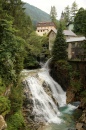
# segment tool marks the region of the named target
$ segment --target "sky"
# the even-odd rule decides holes
[[[32,5],[44,11],[49,14],[50,14],[51,6],[55,6],[56,7],[57,15],[58,16],[57,19],[60,18],[61,13],[64,9],[65,7],[69,5],[69,7],[71,7],[73,2],[75,1],[77,3],[78,7],[78,8],[83,7],[85,10],[86,8],[86,0],[21,0],[23,1],[30,4],[31,5]]]

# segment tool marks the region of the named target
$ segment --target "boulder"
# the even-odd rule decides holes
[[[2,115],[0,115],[0,130],[5,130],[7,127],[7,125]]]

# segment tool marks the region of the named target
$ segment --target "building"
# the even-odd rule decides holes
[[[68,44],[67,53],[68,51],[68,59],[73,59],[82,60],[86,60],[86,54],[84,54],[84,50],[82,46],[83,46],[84,41],[86,40],[85,37],[78,37],[75,33],[70,30],[63,30],[63,33],[65,37],[66,41]],[[49,50],[51,54],[53,43],[54,45],[54,41],[56,37],[57,31],[56,29],[51,29],[49,33],[48,32],[49,42]]]
[[[40,36],[42,36],[49,33],[51,31],[49,30],[56,29],[56,27],[54,23],[52,22],[39,22],[37,25],[36,33]]]
[[[56,37],[57,31],[56,29],[51,29],[49,33],[48,32],[49,42],[49,49],[51,52],[53,44]],[[77,36],[77,35],[70,30],[63,30],[63,33],[66,39],[66,40]]]
[[[67,48],[68,55],[68,59],[73,59],[82,60],[86,60],[86,55],[84,51],[83,45],[85,40],[86,40],[85,37],[74,37],[76,38],[71,38],[66,40],[66,41],[68,44],[68,50]]]

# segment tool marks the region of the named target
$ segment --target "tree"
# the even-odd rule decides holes
[[[6,82],[5,84],[9,85],[9,84],[14,82],[14,83],[18,80],[17,77],[22,69],[23,69],[23,64],[24,56],[25,50],[24,52],[25,41],[21,38],[17,36],[15,36],[15,30],[12,26],[12,21],[8,22],[10,21],[5,20],[1,19],[3,20],[0,20],[0,75],[2,79]]]
[[[67,58],[67,54],[66,50],[67,46],[64,36],[62,28],[62,26],[60,23],[60,27],[58,29],[55,41],[53,46],[52,51],[53,60],[56,61],[61,60],[65,60]]]
[[[75,33],[81,34],[85,36],[86,38],[86,10],[85,10],[82,8],[80,8],[76,15],[74,19],[74,29]]]
[[[66,29],[67,20],[66,19],[66,13],[62,11],[60,20],[61,26],[62,24],[62,29]]]
[[[33,31],[30,35],[30,37],[28,37],[27,42],[28,43],[26,49],[27,53],[27,57],[26,55],[24,62],[25,68],[29,68],[30,66],[30,68],[38,65],[37,58],[40,54],[42,51],[42,41],[41,43],[42,40],[43,39],[34,32]]]
[[[71,8],[71,21],[74,21],[74,17],[75,17],[78,10],[78,6],[76,2],[74,1]]]
[[[20,0],[2,0],[0,6],[2,10],[3,10],[1,14],[0,14],[3,19],[9,20],[9,19],[13,21],[13,25],[15,29],[16,28],[18,30],[16,34],[17,35],[25,39],[28,37],[29,32],[31,32],[32,24],[32,22],[29,16],[26,15],[24,11],[25,10],[24,7],[24,3]]]
[[[51,6],[51,9],[50,14],[52,22],[56,19],[57,15],[56,9],[55,6]]]
[[[65,6],[64,14],[64,18],[66,23],[68,23],[70,20],[70,9],[68,5],[66,8]]]

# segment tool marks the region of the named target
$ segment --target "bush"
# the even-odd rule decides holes
[[[79,92],[80,91],[82,86],[81,81],[77,80],[75,80],[71,79],[70,83],[74,91],[75,92]]]
[[[9,99],[3,96],[0,96],[0,114],[2,114],[4,116],[9,113],[10,109],[10,103]]]
[[[7,120],[8,129],[6,130],[17,130],[22,129],[20,130],[25,130],[24,127],[25,127],[24,123],[24,119],[22,115],[21,111],[17,111],[15,114],[11,115],[8,121]]]
[[[4,93],[6,88],[5,84],[3,82],[1,77],[0,80],[0,95]]]
[[[9,97],[9,98],[11,102],[11,110],[13,113],[21,109],[23,101],[22,96],[23,95],[22,92],[22,86],[20,85],[16,87],[12,87],[11,89],[11,93]]]

